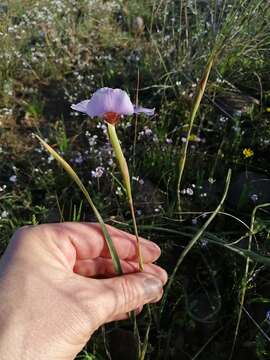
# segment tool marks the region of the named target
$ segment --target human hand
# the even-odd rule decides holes
[[[144,239],[141,240],[142,252],[145,264],[145,272],[138,272],[136,255],[136,240],[134,236],[119,230],[111,226],[107,226],[118,253],[124,273],[130,274],[109,278],[114,272],[108,249],[99,225],[92,223],[83,223],[68,222],[59,224],[48,224],[23,227],[14,234],[7,249],[0,262],[0,356],[1,360],[19,359],[24,360],[72,360],[81,349],[95,330],[104,323],[127,318],[129,312],[135,309],[141,309],[144,304],[158,301],[162,295],[162,288],[167,280],[166,271],[152,263],[160,256],[160,248],[152,242]]]

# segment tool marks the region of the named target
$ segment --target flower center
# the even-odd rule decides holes
[[[103,116],[105,120],[105,121],[113,125],[117,123],[120,117],[120,114],[113,112],[106,112],[106,114],[105,112]]]

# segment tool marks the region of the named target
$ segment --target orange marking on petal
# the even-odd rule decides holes
[[[106,114],[105,112],[103,116],[105,120],[105,121],[113,125],[117,123],[120,117],[120,115],[114,112],[106,112]]]

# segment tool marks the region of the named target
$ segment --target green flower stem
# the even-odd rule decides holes
[[[198,89],[197,95],[193,104],[190,116],[189,122],[189,126],[186,138],[186,141],[182,150],[181,151],[179,159],[179,173],[177,183],[177,199],[179,214],[181,211],[181,203],[180,188],[184,170],[187,156],[187,152],[189,143],[190,136],[193,128],[194,121],[200,106],[201,101],[205,91],[209,76],[211,70],[214,62],[215,55],[212,55],[209,60],[206,67],[204,74],[199,84]]]
[[[116,130],[114,125],[108,123],[108,131],[109,137],[117,159],[123,179],[129,205],[131,213],[134,230],[137,242],[137,253],[140,271],[143,271],[143,259],[141,251],[140,242],[137,227],[134,209],[132,195],[131,187],[130,178],[128,167],[117,135]]]
[[[34,135],[46,149],[57,161],[63,168],[68,174],[76,183],[82,192],[85,196],[95,215],[97,219],[101,226],[102,231],[109,249],[115,270],[118,275],[122,275],[123,273],[118,255],[112,240],[109,234],[105,224],[99,212],[95,206],[88,192],[78,176],[69,164],[49,145],[42,139],[38,135]]]

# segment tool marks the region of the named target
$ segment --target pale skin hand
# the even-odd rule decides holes
[[[141,240],[145,269],[144,273],[139,273],[136,258],[136,241],[134,236],[108,226],[108,230],[113,240],[119,255],[125,275],[106,279],[114,273],[110,256],[99,225],[90,223],[67,223],[58,224],[47,224],[36,226],[23,227],[14,234],[7,249],[0,262],[0,360],[16,359],[25,360],[72,360],[83,347],[97,328],[108,322],[127,318],[129,312],[135,309],[141,309],[144,304],[157,301],[161,298],[163,286],[167,280],[166,271],[152,263],[160,256],[160,250],[157,245],[147,240]]]

